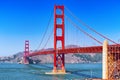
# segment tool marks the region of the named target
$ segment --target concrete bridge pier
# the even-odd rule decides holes
[[[103,48],[102,61],[102,79],[104,80],[108,80],[108,41],[106,39],[103,44]]]

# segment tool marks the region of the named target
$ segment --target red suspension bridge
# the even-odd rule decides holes
[[[83,22],[74,15],[69,9],[65,7],[65,8],[70,14],[72,16],[80,23],[87,28],[103,38],[109,41],[110,42],[114,43],[110,45],[106,42],[105,42],[103,47],[102,44],[102,42],[101,42],[97,39],[83,30],[72,21],[69,17],[64,14],[64,8],[63,4],[62,6],[56,6],[55,4],[54,9],[54,49],[52,50],[41,50],[34,52],[30,53],[29,50],[29,40],[25,41],[25,45],[24,62],[25,64],[29,64],[28,57],[29,57],[45,54],[53,54],[54,56],[54,63],[53,72],[52,70],[51,74],[66,74],[65,65],[65,54],[75,53],[73,54],[79,53],[90,54],[94,53],[99,54],[103,53],[103,79],[110,80],[115,80],[116,76],[116,75],[113,74],[118,74],[118,76],[120,76],[120,72],[119,74],[120,68],[120,45],[115,42],[114,41],[99,33]],[[64,17],[66,17],[66,18],[69,22],[70,23],[80,31],[84,34],[86,35],[95,41],[102,46],[94,46],[83,47],[69,48],[65,48],[65,27],[64,23],[65,25]],[[57,35],[57,29],[61,29],[61,35]],[[61,43],[61,48],[59,48],[57,47],[58,43],[56,42],[60,41]],[[57,23],[57,20],[58,18],[62,20],[60,24]],[[61,10],[61,14],[57,14],[57,10]],[[45,37],[45,34],[44,35]]]

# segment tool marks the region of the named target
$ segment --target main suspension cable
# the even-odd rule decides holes
[[[50,23],[52,19],[53,13],[53,9],[50,16],[47,26],[47,27],[43,35],[39,45],[38,46],[36,50],[38,50],[40,48],[43,41],[45,37],[49,27]]]
[[[44,50],[46,46],[50,40],[51,37],[53,33],[53,28],[52,31],[49,36],[44,46],[43,47]]]

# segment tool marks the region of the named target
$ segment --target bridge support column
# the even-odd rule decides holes
[[[52,73],[47,73],[50,74],[66,74],[64,60],[64,52],[63,54],[59,54],[57,51],[58,50],[58,46],[56,45],[59,45],[60,48],[64,49],[64,43],[65,45],[64,40],[64,6],[56,6],[55,4],[54,9],[54,50],[56,50],[56,51],[54,54],[54,67]],[[57,33],[58,29],[62,31],[58,33],[58,31]],[[59,42],[60,40],[61,44],[58,44],[58,40]],[[61,13],[56,12],[58,11]],[[62,35],[59,35],[60,34]]]
[[[24,64],[29,64],[29,62],[27,58],[27,57],[29,54],[29,41],[27,40],[25,41],[25,45],[24,58]]]
[[[104,80],[108,80],[108,41],[106,39],[103,44],[103,48],[102,61],[102,79]]]
[[[54,54],[54,66],[53,73],[64,74],[65,73],[64,62],[64,54],[58,54],[57,51],[57,47],[58,49],[57,44],[58,46],[57,41],[61,41],[61,48],[64,49],[64,6],[56,6],[55,4],[54,11],[54,50],[56,50],[56,52]],[[58,31],[57,33],[58,30],[56,29],[61,29],[61,35],[58,35]],[[58,15],[57,10],[60,10],[61,14],[60,12]]]

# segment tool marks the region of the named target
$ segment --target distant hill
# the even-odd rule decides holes
[[[89,63],[93,62],[92,63],[102,62],[102,55],[100,54],[65,54],[65,63],[87,63],[85,62]],[[4,62],[17,63],[21,61],[22,61],[23,57],[23,53],[25,52],[19,52],[13,55],[8,57],[4,57],[0,58],[0,62]],[[41,63],[53,63],[53,54],[48,54],[50,55],[46,54],[48,55],[41,55],[32,57],[33,60],[36,60],[40,62]],[[69,45],[65,47],[70,48],[78,47],[79,46],[73,45]],[[49,49],[45,49],[48,50],[53,50],[53,48],[47,48]]]

